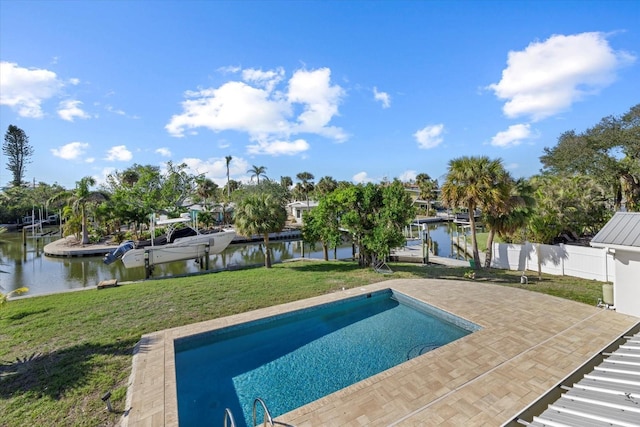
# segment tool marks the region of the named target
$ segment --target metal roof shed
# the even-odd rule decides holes
[[[594,237],[591,241],[591,246],[605,249],[613,255],[615,272],[614,293],[614,306],[618,312],[640,317],[640,213],[632,212],[616,212],[612,218]]]

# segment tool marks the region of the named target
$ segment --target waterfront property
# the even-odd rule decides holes
[[[497,425],[508,421],[603,349],[638,323],[638,318],[591,306],[524,290],[472,282],[426,279],[397,279],[299,301],[149,334],[143,336],[134,359],[125,423],[131,426],[178,426],[175,340],[285,313],[385,289],[391,289],[479,325],[483,328],[452,343],[419,356],[278,417],[277,421],[301,427],[323,425],[463,425],[468,426]],[[268,406],[269,396],[254,396],[264,398]]]
[[[103,255],[116,249],[118,245],[106,244],[83,245],[72,236],[62,239],[55,234],[37,238],[28,237],[24,246],[22,233],[3,233],[0,251],[4,264],[2,269],[8,272],[0,277],[3,288],[7,291],[24,286],[30,287],[29,295],[43,294],[93,288],[103,280],[116,280],[120,283],[139,280],[145,277],[144,267],[126,269],[121,262],[106,266],[103,262]],[[217,271],[227,268],[234,269],[256,265],[264,265],[264,255],[262,242],[253,243],[243,239],[234,240],[221,254],[209,254],[209,270]],[[301,240],[295,240],[297,232],[285,230],[270,243],[273,262],[283,262],[302,257],[315,260],[322,259],[322,248],[317,244],[312,250],[307,243],[303,251]],[[451,235],[446,223],[432,224],[431,236],[436,254],[444,260],[457,256],[451,242]],[[156,265],[153,274],[154,278],[202,273],[203,265],[192,260],[188,260]],[[330,259],[349,259],[353,257],[353,245],[347,242],[334,251],[330,251]],[[416,252],[419,246],[408,248]]]

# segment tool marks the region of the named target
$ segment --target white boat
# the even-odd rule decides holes
[[[104,262],[110,264],[120,259],[126,268],[145,267],[145,256],[148,256],[149,265],[153,265],[191,259],[197,259],[212,254],[221,253],[232,241],[237,234],[234,230],[226,229],[209,233],[201,233],[185,224],[191,220],[187,218],[174,218],[176,219],[160,220],[154,223],[158,226],[167,226],[166,243],[162,244],[152,243],[148,246],[138,245],[131,241],[127,241],[122,244],[114,251],[105,255]],[[184,228],[176,229],[177,224],[184,224]],[[188,234],[182,238],[176,236]]]

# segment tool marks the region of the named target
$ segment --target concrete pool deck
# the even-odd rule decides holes
[[[142,337],[133,365],[128,395],[128,411],[122,422],[128,426],[178,426],[178,414],[173,341],[178,338],[369,292],[391,288],[482,326],[481,330],[276,418],[278,422],[298,426],[413,426],[458,425],[471,426],[500,425],[507,422],[639,322],[639,318],[526,290],[476,282],[429,279],[396,279],[294,302],[148,334]],[[268,396],[256,396],[264,399],[268,405]]]

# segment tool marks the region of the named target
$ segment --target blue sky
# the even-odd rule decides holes
[[[636,1],[132,1],[26,1],[0,0],[0,125],[3,135],[11,123],[25,130],[35,151],[24,178],[72,187],[81,177],[90,175],[102,182],[107,174],[137,164],[186,163],[192,173],[204,174],[222,186],[226,181],[225,156],[232,156],[230,178],[248,182],[251,166],[265,166],[271,180],[310,171],[318,181],[323,176],[355,182],[378,182],[384,178],[408,180],[423,172],[442,182],[449,160],[464,155],[498,157],[516,178],[538,174],[544,147],[553,147],[563,131],[583,131],[606,116],[623,114],[640,101],[640,2]],[[3,156],[0,174],[0,187],[11,179]]]

